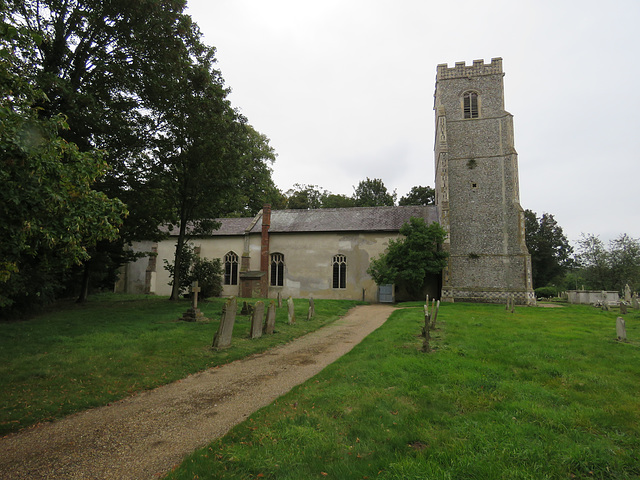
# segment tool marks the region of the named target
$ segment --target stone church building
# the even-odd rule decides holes
[[[525,243],[523,210],[519,203],[517,156],[514,146],[513,117],[504,108],[502,59],[494,57],[488,65],[477,59],[470,67],[461,62],[450,68],[445,64],[437,67],[435,98],[436,129],[435,136],[436,205],[305,210],[272,210],[267,205],[255,217],[219,219],[221,227],[210,236],[192,238],[191,242],[202,258],[221,258],[225,271],[223,295],[276,298],[279,293],[283,296],[365,300],[373,302],[381,300],[379,289],[367,273],[370,261],[385,251],[390,239],[399,238],[399,228],[412,217],[422,217],[427,223],[439,222],[448,233],[444,247],[449,253],[448,265],[441,276],[430,279],[424,293],[447,301],[502,302],[508,296],[514,296],[518,304],[527,304],[536,302],[532,287],[530,258]],[[169,277],[162,260],[173,261],[177,236],[170,232],[169,238],[159,243],[144,242],[134,245],[135,250],[157,253],[126,265],[116,288],[118,292],[170,294]],[[398,301],[404,293],[393,289]]]

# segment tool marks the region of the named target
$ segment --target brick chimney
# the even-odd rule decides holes
[[[269,278],[268,274],[269,268],[270,251],[269,242],[269,231],[271,220],[271,205],[267,204],[263,206],[262,222],[261,245],[261,252],[260,271],[264,272],[264,274],[261,278],[261,288],[262,296],[266,298],[268,297],[268,292]]]

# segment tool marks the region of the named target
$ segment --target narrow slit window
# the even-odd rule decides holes
[[[479,118],[478,103],[478,94],[475,92],[466,92],[463,97],[464,111],[464,119]]]
[[[341,254],[333,256],[333,288],[337,288],[342,289],[346,288],[346,269],[347,265],[346,256]]]
[[[284,255],[280,253],[271,254],[271,263],[270,282],[271,286],[283,286],[284,282]]]
[[[238,255],[233,252],[228,252],[224,258],[224,285],[238,285]]]

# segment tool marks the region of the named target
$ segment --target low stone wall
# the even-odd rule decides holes
[[[584,304],[593,305],[597,303],[602,303],[605,298],[608,305],[617,305],[619,302],[619,293],[616,291],[600,291],[590,290],[592,291],[584,290],[571,290],[567,292],[568,302],[571,304]]]

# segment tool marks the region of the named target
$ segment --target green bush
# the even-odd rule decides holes
[[[535,289],[535,293],[537,298],[547,298],[556,297],[557,295],[557,290],[555,287],[549,286],[545,286],[547,287],[539,287]]]
[[[188,244],[183,245],[183,253],[182,257],[184,265],[185,274],[181,275],[180,289],[180,293],[183,294],[190,292],[190,287],[194,281],[198,281],[199,286],[201,289],[201,298],[213,297],[217,297],[221,295],[223,286],[222,281],[223,270],[221,260],[216,258],[212,260],[205,258],[200,258],[195,252],[195,248]],[[171,280],[169,284],[173,286],[175,266],[173,262],[168,262],[165,258],[164,263],[164,268],[169,272],[169,276]]]

